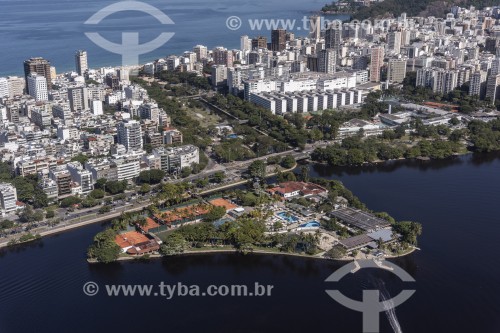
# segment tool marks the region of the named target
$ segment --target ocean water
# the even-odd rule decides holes
[[[145,13],[129,11],[111,14],[98,25],[84,25],[86,20],[101,9],[118,1],[75,0],[0,0],[1,15],[0,26],[0,76],[21,74],[23,70],[22,64],[25,59],[35,56],[39,56],[49,59],[58,72],[74,70],[74,51],[81,49],[88,50],[89,64],[92,68],[121,64],[121,56],[105,51],[91,42],[83,33],[88,32],[98,32],[105,38],[116,43],[121,43],[121,32],[139,32],[141,44],[154,39],[162,32],[175,32],[174,37],[162,47],[140,57],[142,63],[172,54],[180,54],[198,44],[206,45],[210,48],[221,45],[231,49],[240,47],[240,35],[258,36],[263,35],[270,39],[270,32],[266,29],[252,31],[248,19],[295,19],[297,25],[294,31],[299,36],[305,36],[302,26],[302,19],[313,11],[318,10],[323,6],[323,1],[318,0],[308,1],[293,0],[284,2],[259,0],[249,1],[237,1],[221,0],[217,1],[147,0],[145,2],[161,10],[174,21],[174,25],[162,25],[154,18]],[[243,23],[239,30],[233,31],[226,27],[226,19],[231,16],[239,16]]]

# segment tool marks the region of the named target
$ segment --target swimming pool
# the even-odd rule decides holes
[[[310,221],[304,224],[300,225],[300,228],[311,228],[320,227],[320,223],[317,221]]]
[[[289,223],[294,223],[298,221],[298,218],[295,216],[283,211],[283,212],[278,213],[277,216],[282,219]]]

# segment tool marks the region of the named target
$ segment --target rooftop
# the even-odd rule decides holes
[[[379,218],[369,213],[363,211],[345,207],[331,212],[330,215],[358,228],[363,230],[370,231],[389,226],[391,224],[387,221]]]

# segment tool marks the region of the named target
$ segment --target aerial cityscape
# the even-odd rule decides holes
[[[294,18],[264,14],[279,4],[257,3],[259,14],[244,6],[234,13],[226,1],[214,4],[218,37],[209,37],[210,26],[201,20],[198,33],[186,32],[196,43],[178,52],[183,28],[176,29],[154,53],[164,55],[130,64],[128,51],[137,53],[139,38],[123,32],[121,57],[115,45],[113,66],[89,40],[54,62],[50,57],[68,46],[54,38],[46,48],[30,48],[28,57],[16,57],[7,37],[2,44],[7,66],[0,70],[0,155],[0,332],[80,332],[112,330],[128,331],[166,329],[176,332],[288,332],[332,330],[336,332],[500,332],[500,290],[495,246],[498,242],[498,187],[500,176],[500,3],[437,4],[428,0],[408,8],[393,1],[346,1],[323,4],[291,1]],[[157,1],[103,3],[88,1],[93,10],[137,10],[151,15],[163,24],[187,9],[208,10],[210,4],[176,4],[175,11]],[[33,300],[24,312],[36,320],[20,321],[15,312]],[[141,31],[141,19],[127,27],[114,18],[119,29]],[[19,9],[14,3],[6,8],[15,16]],[[146,307],[158,313],[144,318]],[[81,12],[82,22],[95,12]],[[366,307],[356,310],[353,300]],[[72,310],[64,304],[79,304]]]

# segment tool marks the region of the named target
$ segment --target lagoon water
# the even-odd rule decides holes
[[[313,176],[340,179],[373,210],[389,212],[399,220],[411,219],[422,222],[424,231],[419,244],[422,250],[394,261],[414,276],[416,283],[404,283],[389,272],[369,269],[344,277],[339,284],[323,282],[341,263],[291,257],[252,255],[198,255],[156,260],[148,263],[130,262],[107,265],[88,265],[85,260],[85,251],[93,236],[102,226],[94,225],[45,239],[39,243],[3,252],[0,258],[0,332],[69,332],[112,331],[129,332],[152,330],[167,330],[173,332],[331,332],[352,333],[361,332],[361,314],[344,308],[328,297],[324,290],[337,288],[349,297],[361,299],[362,289],[380,289],[393,296],[403,289],[416,289],[415,295],[391,314],[381,314],[381,332],[399,332],[398,325],[404,333],[472,332],[495,333],[500,331],[500,269],[498,251],[500,232],[499,214],[500,154],[475,156],[470,155],[446,161],[424,162],[398,162],[372,167],[361,167],[347,170],[317,166],[312,169]],[[162,282],[173,284],[180,282],[186,285],[198,284],[205,287],[212,284],[274,284],[272,297],[177,297],[170,300],[160,297],[108,297],[103,294],[104,284],[146,284],[157,285]],[[86,281],[95,281],[102,289],[95,297],[84,296],[82,289]]]

